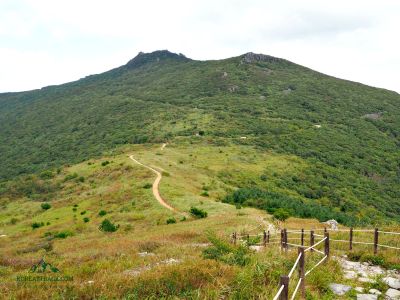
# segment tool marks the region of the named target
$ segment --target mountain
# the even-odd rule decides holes
[[[398,219],[400,214],[400,174],[399,167],[400,95],[394,92],[331,77],[285,60],[266,55],[250,53],[222,60],[198,61],[165,50],[149,53],[140,53],[125,65],[101,74],[89,76],[74,82],[25,92],[0,94],[0,182],[0,196],[7,193],[9,182],[17,177],[80,162],[93,157],[98,157],[107,151],[126,144],[151,143],[189,139],[199,135],[212,145],[243,144],[264,151],[297,157],[311,166],[299,175],[282,178],[273,182],[288,195],[297,195],[305,201],[314,201],[343,213],[357,213],[363,207],[363,216],[372,220],[375,215],[390,219]],[[255,188],[253,183],[237,185],[241,188]],[[256,192],[257,198],[265,194]]]

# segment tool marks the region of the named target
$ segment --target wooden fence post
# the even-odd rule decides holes
[[[270,243],[270,231],[268,231],[267,234],[267,243]]]
[[[235,231],[233,234],[233,240],[235,246],[237,243],[237,234]]]
[[[282,251],[284,247],[284,232],[282,228],[281,230],[281,247]]]
[[[314,245],[314,232],[312,229],[310,232],[310,246]],[[311,248],[310,251],[313,252],[314,252],[313,248]]]
[[[250,243],[250,237],[248,233],[247,235],[247,244],[249,247]]]
[[[304,229],[301,229],[301,245],[304,246]]]
[[[326,256],[329,257],[329,251],[330,253],[329,245],[330,247],[329,242],[329,234],[327,231],[325,234],[326,240],[325,238],[324,251]]]
[[[324,227],[324,234],[327,233],[327,229],[328,228]]]
[[[378,251],[378,228],[375,228],[374,235],[374,255],[376,255]]]
[[[288,250],[288,246],[287,242],[288,242],[287,230],[285,227],[284,232],[284,243],[286,252]]]
[[[283,284],[284,287],[280,295],[280,300],[288,300],[289,298],[289,277],[285,275],[281,275],[280,280],[280,286],[282,286]]]
[[[299,278],[301,278],[300,288],[301,298],[304,299],[305,299],[305,259],[305,255],[304,248],[302,247],[298,247],[298,254],[301,254],[301,256],[299,260]]]
[[[266,247],[267,239],[267,235],[265,229],[263,232],[263,246]]]
[[[349,243],[349,250],[351,251],[353,248],[353,229],[351,226],[350,230]]]

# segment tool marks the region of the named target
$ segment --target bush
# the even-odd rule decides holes
[[[114,232],[118,230],[119,226],[114,224],[110,221],[107,219],[104,219],[99,227],[99,231],[100,230],[104,232]]]
[[[208,215],[209,214],[205,211],[201,209],[195,208],[197,207],[192,207],[190,210],[190,212],[194,217],[199,218],[206,218]]]
[[[82,215],[86,214],[86,211],[83,211],[79,213]]]
[[[201,196],[205,197],[209,197],[209,193],[207,191],[203,191],[201,194]]]
[[[275,211],[273,214],[274,218],[275,218],[281,221],[285,221],[286,219],[290,217],[290,213],[286,210],[282,208],[280,208],[276,210]]]
[[[105,166],[109,164],[110,163],[107,159],[107,161],[103,161],[101,164],[101,166]]]
[[[63,231],[61,232],[55,233],[53,237],[55,238],[64,239],[68,237],[73,235],[72,232],[68,231]]]
[[[52,171],[48,170],[46,171],[44,171],[40,173],[39,177],[44,180],[49,179],[55,178],[54,177],[54,173]]]
[[[76,180],[79,182],[83,183],[85,180],[86,179],[82,176],[81,176]]]
[[[142,187],[145,189],[149,189],[153,186],[152,185],[151,183],[147,183]]]
[[[43,210],[47,210],[51,208],[51,205],[48,203],[43,203],[42,202],[41,207]]]
[[[100,216],[104,216],[108,213],[104,210],[101,210],[98,214]]]
[[[86,223],[87,223],[91,220],[87,217],[86,217],[82,219],[84,220],[83,221]]]
[[[36,229],[41,227],[45,225],[44,224],[43,222],[38,223],[40,222],[35,222],[31,224],[32,229]]]
[[[78,178],[78,174],[76,173],[72,173],[74,174],[68,174],[66,177],[65,175],[64,182],[74,179]]]
[[[208,233],[208,238],[212,245],[209,247],[203,250],[203,257],[207,259],[212,259],[216,260],[221,261],[230,265],[235,265],[244,266],[250,262],[250,255],[249,257],[250,252],[248,248],[242,245],[236,246],[232,245],[228,242],[218,238],[214,233]]]
[[[175,224],[177,222],[175,218],[169,218],[168,220],[167,218],[166,224]]]

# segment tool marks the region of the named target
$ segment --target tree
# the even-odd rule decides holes
[[[286,210],[282,208],[280,208],[276,210],[275,211],[273,214],[274,218],[278,219],[279,220],[284,222],[286,219],[290,217],[290,213]]]

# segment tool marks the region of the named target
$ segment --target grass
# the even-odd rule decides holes
[[[158,145],[126,146],[104,157],[64,168],[49,181],[62,181],[66,175],[75,173],[85,177],[85,182],[69,181],[62,184],[51,203],[51,209],[45,211],[40,207],[41,203],[26,198],[1,200],[0,233],[7,236],[0,238],[0,270],[3,280],[0,291],[6,298],[52,299],[57,298],[118,298],[133,299],[173,297],[184,299],[225,298],[235,299],[252,298],[270,298],[276,293],[279,276],[288,272],[296,257],[296,251],[281,254],[278,246],[259,253],[249,253],[245,264],[231,263],[230,252],[234,247],[223,255],[223,259],[213,256],[204,257],[204,245],[210,242],[207,236],[209,231],[213,231],[218,239],[227,240],[233,231],[245,233],[260,225],[269,223],[290,228],[324,228],[317,220],[290,218],[283,223],[276,221],[264,211],[245,207],[238,209],[234,206],[220,201],[226,194],[231,192],[243,181],[259,181],[274,189],[279,190],[273,183],[260,179],[260,174],[266,174],[267,178],[275,174],[286,174],[307,167],[303,161],[294,157],[262,152],[248,146],[215,146],[200,142],[196,147],[188,148],[181,144],[170,144],[161,152]],[[47,283],[15,283],[16,276],[26,274],[31,265],[42,257],[61,270],[62,274],[73,276],[73,282],[51,284]],[[142,189],[145,184],[154,180],[155,176],[152,172],[134,163],[127,157],[131,153],[139,161],[168,173],[170,176],[163,176],[160,187],[162,197],[181,212],[188,212],[192,206],[208,212],[207,218],[197,219],[167,210],[154,199],[151,189]],[[311,299],[331,298],[325,286],[331,281],[341,281],[341,274],[334,262],[330,261],[309,278],[307,289]],[[105,218],[120,226],[116,232],[104,233],[97,228]],[[34,230],[29,226],[33,222],[51,223]],[[177,259],[179,263],[171,265],[160,263],[169,259]],[[135,270],[142,270],[138,276],[128,275]],[[83,210],[90,221],[85,223],[82,214]],[[139,256],[141,252],[149,252],[155,255]],[[205,189],[209,193],[209,197],[200,196]],[[101,161],[110,161],[106,166],[101,166]],[[167,224],[167,220],[176,220],[174,224]],[[105,216],[98,215],[103,210],[107,212]],[[11,223],[12,218],[19,219],[15,224]],[[392,259],[395,254],[388,253]],[[330,274],[323,278],[321,274]]]

